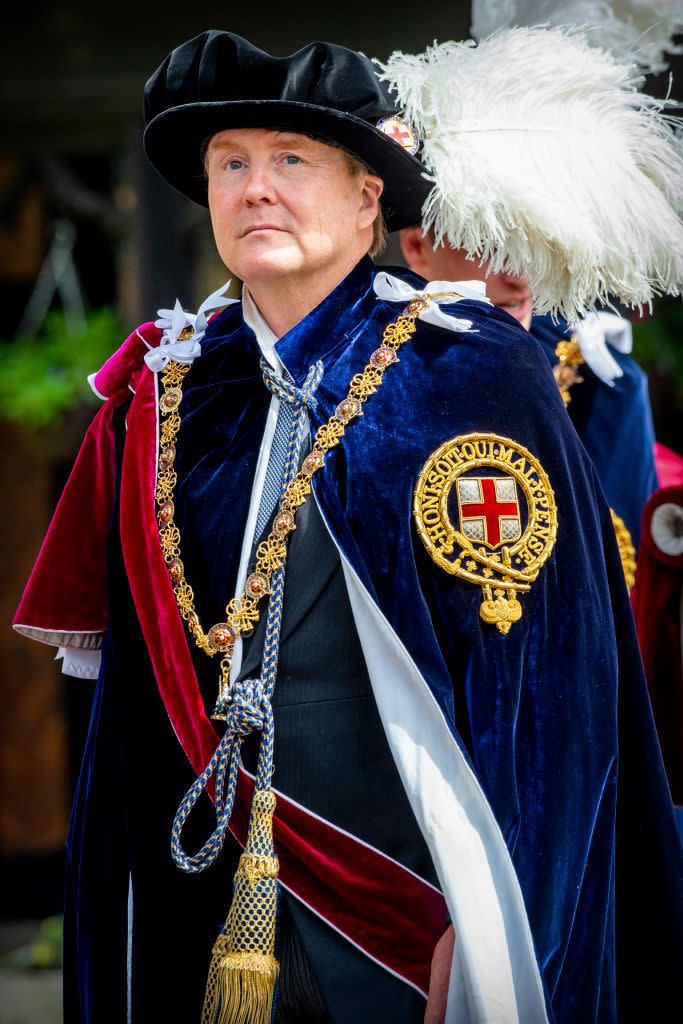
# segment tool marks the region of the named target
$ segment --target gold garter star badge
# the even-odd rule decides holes
[[[415,489],[413,511],[419,535],[432,559],[447,572],[482,587],[483,600],[480,617],[506,635],[523,612],[517,595],[529,590],[552,551],[557,534],[557,514],[554,495],[546,473],[531,453],[513,440],[492,434],[471,433],[449,440],[432,453],[422,469]]]

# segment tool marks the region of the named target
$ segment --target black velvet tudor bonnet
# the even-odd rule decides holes
[[[207,206],[207,192],[201,153],[203,140],[222,130],[239,127],[279,129],[299,132],[347,149],[384,182],[382,205],[389,231],[421,222],[421,206],[430,188],[419,160],[389,133],[405,141],[400,122],[397,129],[389,119],[399,114],[388,90],[376,75],[371,61],[361,53],[333,44],[315,41],[286,58],[273,57],[236,34],[210,30],[180,45],[164,60],[145,86],[145,153],[165,180],[195,202]]]

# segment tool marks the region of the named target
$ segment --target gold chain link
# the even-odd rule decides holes
[[[397,352],[415,333],[417,316],[428,306],[430,298],[446,296],[462,297],[453,293],[439,293],[410,303],[399,318],[384,329],[381,346],[373,352],[364,370],[353,377],[346,398],[338,404],[332,417],[317,430],[311,451],[304,460],[301,468],[286,489],[268,537],[257,545],[255,570],[248,577],[243,595],[231,599],[226,607],[226,620],[204,631],[196,611],[194,591],[187,581],[181,555],[181,536],[175,521],[174,495],[178,477],[174,469],[176,439],[182,422],[178,411],[182,398],[182,384],[190,366],[170,362],[162,373],[163,391],[159,403],[162,418],[160,434],[156,490],[157,514],[161,547],[179,610],[198,648],[211,657],[219,651],[222,655],[219,689],[219,697],[228,695],[231,663],[237,638],[254,627],[260,618],[259,603],[270,592],[272,576],[285,564],[288,537],[295,528],[295,512],[307,500],[312,488],[312,478],[324,464],[326,454],[340,443],[349,422],[361,414],[363,403],[380,387],[386,368],[398,361]]]

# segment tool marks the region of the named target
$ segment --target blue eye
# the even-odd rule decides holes
[[[287,154],[285,157],[285,162],[289,165],[294,165],[300,163],[301,159],[297,156],[293,154]]]
[[[228,165],[228,169],[233,170],[239,170],[243,165],[241,160],[234,159],[229,161]]]

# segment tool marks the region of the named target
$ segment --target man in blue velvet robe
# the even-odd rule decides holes
[[[639,544],[642,513],[645,503],[658,486],[654,452],[655,436],[646,375],[630,354],[630,323],[622,321],[613,338],[610,333],[611,317],[607,320],[606,331],[601,326],[602,315],[595,318],[595,326],[602,335],[598,343],[612,365],[605,367],[590,345],[582,344],[581,323],[575,331],[562,319],[555,321],[549,316],[533,316],[530,327],[531,334],[540,342],[554,369],[572,421],[595,466],[608,503],[625,525],[636,550]],[[618,347],[612,342],[625,339]]]
[[[418,226],[401,231],[401,243],[404,256],[412,270],[430,280],[469,277],[485,281],[489,298],[522,324],[540,343],[553,369],[571,420],[592,460],[613,515],[627,578],[632,587],[635,558],[640,536],[640,518],[646,501],[658,486],[654,454],[654,429],[646,375],[631,356],[631,325],[613,314],[593,314],[572,330],[564,318],[532,315],[533,300],[527,279],[501,272],[488,275],[486,265],[447,245],[435,247],[432,234],[424,234]]]
[[[182,619],[231,628],[225,601],[257,583],[258,541],[284,521],[291,536],[279,628],[280,665],[273,700],[258,688],[272,655],[263,619],[231,649],[226,724],[273,721],[281,891],[277,951],[281,966],[275,1021],[602,1022],[660,1016],[679,983],[677,929],[681,920],[681,856],[608,509],[593,467],[567,417],[549,364],[527,332],[485,299],[478,283],[456,282],[437,290],[409,273],[381,274],[369,259],[381,204],[390,228],[412,224],[423,171],[404,143],[411,137],[364,57],[317,43],[282,61],[227,33],[206,33],[170,54],[147,88],[147,151],[159,170],[189,195],[208,201],[199,172],[205,155],[211,213],[220,255],[245,282],[243,298],[213,317],[178,314],[139,327],[92,380],[104,404],[87,438],[15,621],[20,632],[62,647],[73,669],[87,674],[102,653],[91,725],[70,831],[66,966],[66,1022],[197,1020],[211,946],[226,912],[239,847],[218,820],[225,858],[183,875],[168,853],[169,828],[177,805],[214,750],[211,722],[218,669],[183,631]],[[289,401],[306,410],[308,439],[298,436],[298,458],[313,487],[294,520],[267,496]],[[205,798],[183,839],[194,850],[212,828]],[[256,750],[245,742],[241,782],[256,766]],[[173,554],[161,555],[169,521],[179,529]],[[192,583],[194,620],[189,614],[184,578]],[[337,845],[352,852],[340,866],[333,861]],[[177,435],[170,445],[164,432],[177,414]],[[76,517],[90,493],[87,520]]]

